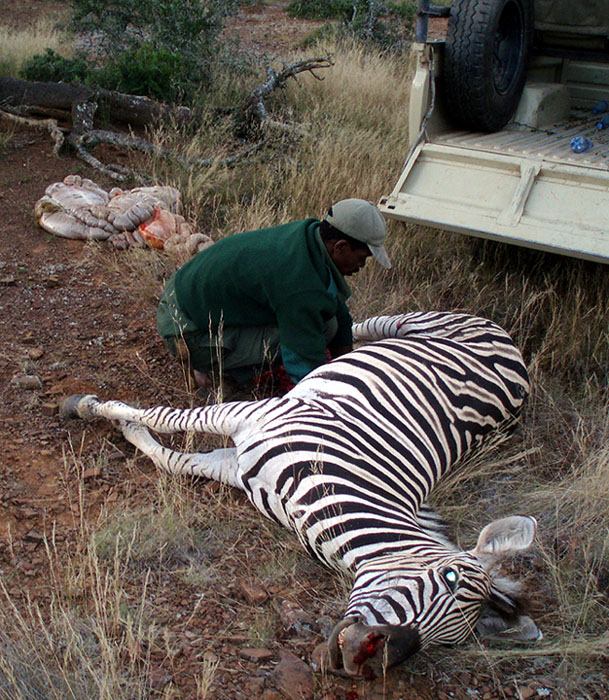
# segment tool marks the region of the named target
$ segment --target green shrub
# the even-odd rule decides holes
[[[109,89],[137,95],[143,95],[156,99],[175,102],[181,99],[190,99],[197,86],[191,79],[191,73],[197,68],[180,53],[154,48],[148,44],[143,44],[137,48],[120,53],[116,58],[109,61],[98,71],[95,77],[96,84]]]
[[[225,19],[237,12],[238,0],[70,0],[74,11],[72,25],[78,31],[102,33],[114,50],[132,49],[144,43],[150,43],[154,48],[190,54],[195,57],[207,56],[212,52]]]
[[[98,78],[105,86],[169,101],[192,98],[197,88],[209,84],[211,68],[218,51],[219,38],[225,19],[235,13],[239,6],[238,0],[71,0],[73,11],[72,28],[79,32],[94,32],[112,58],[101,67]]]
[[[292,0],[287,9],[293,16],[312,19],[339,19],[342,23],[335,29],[338,35],[349,35],[359,40],[386,48],[401,49],[410,35],[412,23],[416,9],[416,2],[412,0],[402,0],[398,2],[377,0]]]
[[[323,19],[341,19],[351,12],[354,3],[349,0],[292,0],[286,9],[288,13],[295,17],[301,18],[322,20]]]
[[[26,62],[20,73],[23,78],[27,80],[51,82],[83,83],[88,82],[91,76],[91,69],[85,58],[81,55],[71,58],[64,58],[52,49],[47,48],[44,54],[36,54],[30,60]]]

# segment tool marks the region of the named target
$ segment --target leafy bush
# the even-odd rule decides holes
[[[71,0],[74,13],[72,21],[73,28],[82,32],[101,32],[114,49],[123,50],[132,49],[143,43],[149,43],[156,49],[163,49],[188,54],[198,58],[209,55],[212,51],[225,19],[235,13],[238,7],[238,0]]]
[[[345,17],[351,10],[353,3],[351,0],[293,0],[286,8],[289,14],[295,17],[310,19],[339,19]]]
[[[109,60],[95,75],[95,83],[105,88],[137,95],[142,95],[161,100],[177,101],[186,96],[190,97],[198,85],[191,80],[192,71],[196,68],[182,54],[162,49],[155,49],[149,44],[143,44],[136,48],[120,53],[116,59]]]
[[[70,0],[74,12],[71,25],[75,31],[89,33],[111,58],[104,62],[94,79],[105,87],[131,92],[169,101],[180,99],[191,100],[198,87],[209,84],[211,66],[216,56],[220,35],[225,19],[235,13],[239,6],[239,0]]]
[[[74,58],[64,58],[52,49],[47,48],[44,54],[37,54],[25,63],[20,75],[27,80],[54,82],[59,81],[73,83],[87,83],[91,76],[91,69],[85,58],[81,55]]]
[[[402,48],[404,42],[410,34],[412,21],[416,10],[416,2],[412,0],[401,0],[397,2],[389,0],[293,0],[286,10],[293,16],[312,19],[338,19],[342,21],[336,33],[350,35],[360,40],[387,48]]]

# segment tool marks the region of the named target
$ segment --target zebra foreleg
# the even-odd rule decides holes
[[[238,477],[237,448],[220,448],[208,453],[182,453],[165,447],[155,440],[146,427],[126,421],[119,421],[119,426],[126,439],[152,460],[157,467],[173,474],[186,474],[196,476],[202,476],[235,487],[243,489],[242,483]]]

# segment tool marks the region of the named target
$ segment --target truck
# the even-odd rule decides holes
[[[409,150],[394,190],[379,201],[380,211],[389,218],[609,264],[609,0],[454,0],[450,6],[431,6],[429,0],[419,0],[415,40],[412,48],[413,74],[408,115]],[[446,31],[438,37],[429,31],[430,23],[443,23]]]

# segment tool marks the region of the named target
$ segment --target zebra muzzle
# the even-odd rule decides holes
[[[364,624],[356,617],[347,617],[336,625],[328,641],[330,667],[335,673],[352,677],[361,677],[370,680],[384,673],[386,669],[401,662],[420,649],[420,639],[417,630],[410,626],[394,626],[384,625],[372,626]]]

